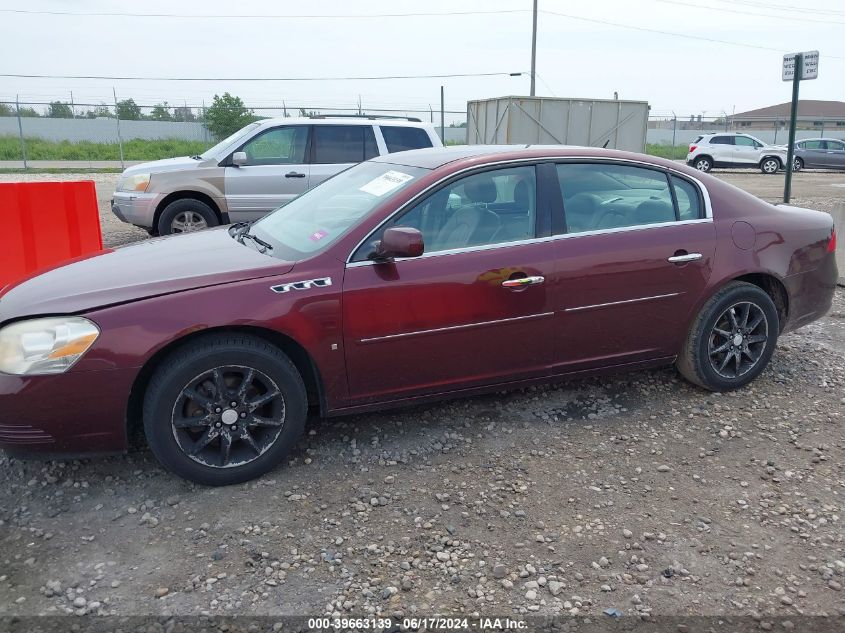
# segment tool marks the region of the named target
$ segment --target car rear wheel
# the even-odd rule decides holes
[[[207,204],[199,200],[191,198],[184,198],[171,203],[163,210],[158,223],[158,234],[163,235],[192,232],[219,225],[217,216],[213,209]]]
[[[768,364],[776,346],[779,329],[779,318],[774,303],[767,293],[757,286],[742,282],[732,282],[715,294],[703,307],[692,324],[683,349],[677,361],[678,370],[689,381],[711,391],[726,391],[742,387],[758,376]]]
[[[703,156],[695,159],[693,162],[694,167],[698,170],[704,172],[710,172],[713,166],[713,161],[709,157]]]
[[[779,160],[771,157],[767,157],[761,161],[760,166],[761,171],[765,174],[776,174],[779,170],[781,168],[781,164]]]
[[[793,164],[793,171],[795,172],[800,171],[804,168],[804,163],[802,159],[800,158],[795,158]]]
[[[206,337],[178,351],[164,363],[154,375],[145,394],[143,412],[145,434],[153,453],[164,466],[181,477],[200,484],[217,486],[241,483],[262,475],[276,466],[297,442],[303,430],[307,412],[307,396],[301,376],[291,361],[277,348],[259,338],[238,334]]]

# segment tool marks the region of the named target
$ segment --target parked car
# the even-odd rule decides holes
[[[845,141],[829,138],[814,138],[795,142],[793,170],[799,171],[805,167],[831,169],[845,169]]]
[[[168,469],[192,481],[215,485],[238,483],[268,472],[297,443],[308,411],[333,416],[609,372],[674,364],[689,381],[715,392],[736,389],[756,378],[768,364],[779,336],[821,317],[830,308],[837,278],[834,225],[828,213],[766,203],[720,180],[668,160],[611,150],[571,147],[465,146],[412,151],[378,157],[346,170],[259,221],[137,243],[60,267],[6,289],[0,296],[0,446],[20,451],[79,454],[124,451],[131,430],[141,424],[153,453]]]
[[[432,125],[418,120],[392,117],[362,117],[322,116],[307,118],[284,118],[268,119],[250,124],[200,155],[147,162],[127,169],[122,174],[112,201],[112,210],[120,220],[146,229],[154,235],[189,232],[228,223],[256,219],[285,204],[300,194],[350,166],[373,157],[406,150],[443,146]]]
[[[698,136],[690,145],[687,157],[687,164],[707,173],[714,167],[756,167],[766,174],[776,174],[786,163],[787,150],[780,146],[767,145],[758,139],[744,133],[710,133]]]

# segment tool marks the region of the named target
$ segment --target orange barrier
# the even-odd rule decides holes
[[[70,259],[102,250],[102,239],[94,181],[67,182],[0,183],[0,290],[6,285]]]

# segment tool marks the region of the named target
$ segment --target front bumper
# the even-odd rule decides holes
[[[112,211],[121,221],[145,228],[154,228],[155,212],[164,195],[160,193],[118,192],[114,194],[112,201]]]
[[[127,406],[132,385],[138,372],[136,368],[95,371],[69,372],[64,374],[44,376],[18,376],[0,373],[0,447],[14,454],[45,454],[51,457],[122,452],[127,448]]]

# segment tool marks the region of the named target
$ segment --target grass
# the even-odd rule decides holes
[[[689,144],[675,145],[674,156],[673,158],[672,146],[669,144],[656,144],[650,143],[646,145],[646,154],[663,158],[681,160],[685,159],[689,148]]]
[[[121,168],[38,168],[28,167],[25,171],[23,168],[0,168],[0,174],[19,174],[23,173],[30,174],[82,174],[123,173]]]
[[[50,141],[38,138],[25,138],[27,160],[120,160],[120,151],[118,143],[99,143],[87,141],[74,142],[66,141]],[[163,139],[153,140],[131,139],[123,143],[124,160],[132,161],[139,160],[143,161],[180,156],[202,154],[209,146],[206,142],[175,139]],[[0,136],[0,160],[22,160],[20,142],[19,138],[12,136]]]

